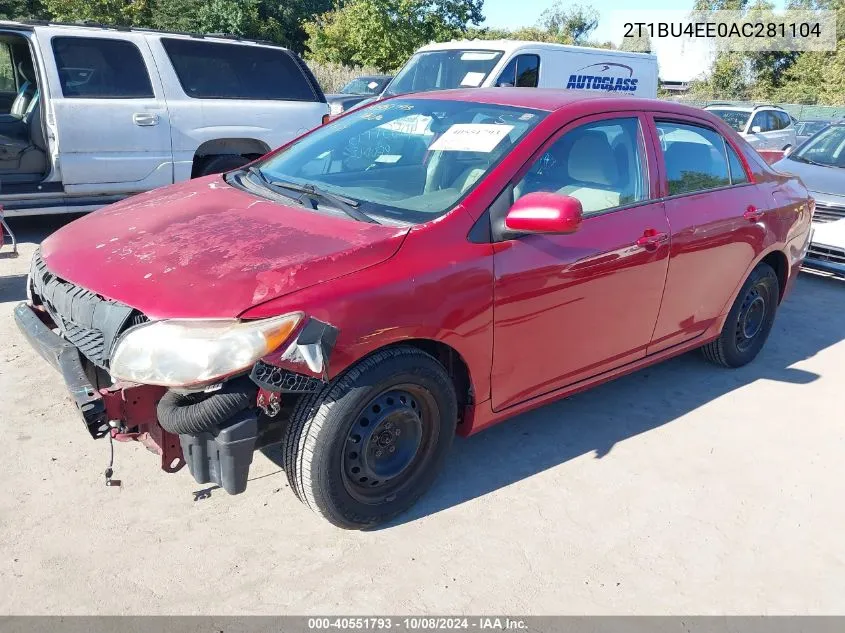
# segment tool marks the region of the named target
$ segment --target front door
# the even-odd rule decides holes
[[[143,35],[136,33],[103,31],[80,36],[70,35],[68,29],[46,28],[38,31],[38,39],[49,85],[49,102],[53,113],[48,118],[48,126],[57,137],[62,182],[69,193],[90,194],[142,191],[173,183],[170,123],[163,91],[149,47]]]
[[[495,244],[494,345],[492,376],[493,408],[498,411],[643,357],[656,322],[666,275],[670,240],[669,229],[662,202],[656,201],[657,181],[652,143],[644,142],[644,118],[634,113],[617,113],[589,117],[564,128],[538,154],[536,160],[514,184],[514,198],[535,191],[551,191],[579,199],[585,215],[580,229],[571,235],[529,235]]]

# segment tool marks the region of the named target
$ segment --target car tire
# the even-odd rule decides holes
[[[347,529],[361,529],[384,523],[412,506],[434,481],[452,444],[457,420],[457,402],[453,384],[444,367],[434,357],[414,347],[399,346],[383,350],[368,356],[325,386],[321,391],[304,398],[296,405],[284,439],[284,465],[290,486],[301,502],[336,526]]]
[[[200,177],[230,171],[243,166],[250,162],[250,158],[240,155],[228,154],[217,155],[206,157],[198,167],[194,177]]]
[[[719,338],[701,347],[704,357],[709,361],[722,366],[734,368],[742,366],[750,362],[758,355],[770,333],[776,315],[780,294],[778,277],[772,267],[765,263],[760,263],[754,269],[742,287],[728,315]]]

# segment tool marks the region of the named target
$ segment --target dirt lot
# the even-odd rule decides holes
[[[25,297],[25,275],[33,245],[60,221],[17,222],[23,243],[19,259],[0,258],[0,443],[7,448],[0,465],[0,613],[221,613],[690,613],[844,613],[845,604],[845,283],[805,274],[781,310],[769,343],[755,363],[736,372],[713,368],[693,353],[523,416],[456,445],[443,476],[414,511],[382,530],[363,533],[337,531],[299,504],[287,488],[277,452],[256,456],[247,493],[233,498],[216,489],[208,499],[194,499],[198,487],[186,470],[171,476],[157,470],[157,459],[138,444],[116,445],[116,474],[123,488],[106,488],[102,474],[108,459],[108,442],[89,439],[56,373],[29,349],[12,322],[11,307]]]

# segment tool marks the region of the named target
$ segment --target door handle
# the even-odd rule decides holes
[[[744,218],[750,222],[755,223],[764,217],[764,213],[762,210],[758,210],[755,206],[749,205],[743,215]]]
[[[636,245],[644,248],[649,251],[656,251],[660,245],[668,241],[669,237],[667,233],[658,231],[650,228],[645,230],[642,236],[636,240]]]
[[[142,126],[156,126],[159,122],[159,116],[154,113],[134,113],[132,118],[135,125]]]

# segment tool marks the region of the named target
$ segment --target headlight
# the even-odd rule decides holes
[[[110,372],[114,378],[133,382],[171,387],[188,387],[205,385],[248,368],[260,358],[276,349],[285,341],[302,318],[302,313],[293,313],[273,318],[251,321],[225,320],[194,321],[186,320],[166,320],[147,323],[132,328],[122,335],[115,346],[110,362]]]
[[[343,105],[337,102],[329,103],[330,113],[333,116],[337,116],[343,112]]]

